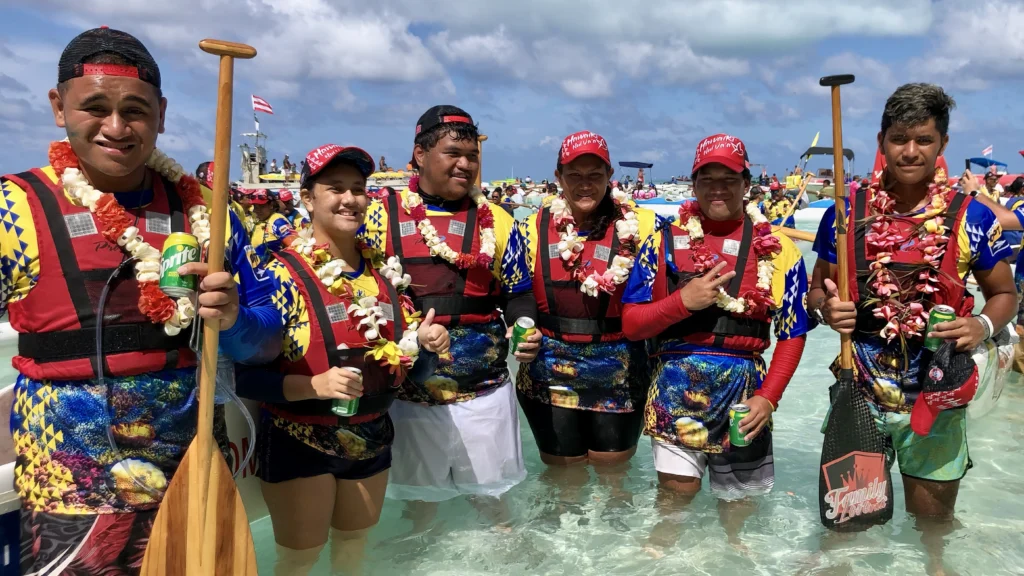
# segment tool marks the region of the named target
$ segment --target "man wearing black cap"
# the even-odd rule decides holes
[[[161,94],[159,68],[145,47],[131,35],[104,27],[85,32],[71,41],[60,58],[57,86],[48,93],[57,126],[66,129],[67,141],[51,143],[48,166],[0,178],[0,262],[1,305],[19,336],[19,352],[12,362],[18,373],[11,423],[17,454],[15,484],[23,503],[21,571],[27,574],[86,574],[136,573],[162,496],[196,430],[196,357],[189,344],[194,315],[221,321],[221,351],[240,361],[275,357],[278,351],[262,349],[281,328],[272,324],[271,285],[248,264],[248,245],[235,217],[228,251],[229,269],[240,277],[241,297],[230,272],[207,275],[199,284],[198,313],[190,298],[168,296],[159,287],[163,243],[171,232],[190,233],[200,244],[209,239],[209,216],[198,182],[154,146],[163,129],[167,101]],[[177,270],[185,276],[205,273],[207,265],[193,262]],[[240,299],[251,309],[239,312]]]
[[[525,478],[515,397],[506,362],[511,325],[521,317],[536,319],[536,305],[526,262],[524,241],[510,215],[494,209],[474,184],[480,167],[477,128],[469,114],[455,106],[437,106],[424,113],[417,123],[412,162],[419,173],[406,190],[369,207],[366,238],[370,249],[387,257],[398,255],[412,278],[411,291],[418,310],[436,310],[435,321],[450,329],[451,353],[442,358],[434,376],[421,386],[406,383],[391,411],[397,432],[388,496],[399,499],[437,502],[462,494],[498,496]],[[516,349],[516,360],[529,363],[536,356],[541,335],[536,331]]]

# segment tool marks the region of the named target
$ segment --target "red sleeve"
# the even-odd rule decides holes
[[[690,316],[690,312],[686,309],[680,297],[674,295],[652,303],[640,304],[628,304],[624,306],[622,322],[624,333],[629,340],[639,341],[655,337],[672,325]]]
[[[658,261],[658,267],[652,292],[654,302],[644,303],[626,304],[623,309],[622,317],[623,331],[628,339],[636,341],[645,340],[657,336],[673,324],[683,320],[691,315],[678,295],[668,293],[667,283],[665,272],[666,265],[663,254],[659,250]]]
[[[777,341],[775,350],[766,376],[761,387],[755,394],[768,400],[777,408],[783,394],[791,380],[800,361],[806,340],[806,335],[795,338]]]

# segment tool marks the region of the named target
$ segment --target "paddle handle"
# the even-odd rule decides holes
[[[482,134],[477,136],[478,146],[478,172],[476,180],[476,186],[480,189],[482,182],[482,150],[483,142],[489,138],[487,136]]]
[[[840,85],[853,82],[853,75],[822,78],[821,85],[830,87],[832,103],[833,150],[835,185],[836,240],[838,273],[838,288],[840,300],[844,302],[850,301],[849,280],[849,265],[847,249],[850,232],[847,220],[847,211],[846,207],[847,189],[845,183],[843,153]],[[840,368],[844,370],[853,370],[852,340],[849,334],[841,334]],[[835,79],[842,79],[838,83]]]

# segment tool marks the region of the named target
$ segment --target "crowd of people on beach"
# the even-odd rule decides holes
[[[159,66],[142,43],[130,34],[105,27],[82,32],[63,51],[49,101],[67,140],[52,143],[44,166],[2,176],[2,306],[19,336],[12,427],[17,454],[15,485],[22,499],[22,572],[34,574],[138,573],[161,498],[196,430],[196,355],[188,339],[199,320],[220,323],[219,354],[235,366],[223,384],[261,405],[256,416],[258,473],[277,543],[275,574],[308,574],[326,546],[335,573],[359,573],[368,533],[379,520],[386,498],[404,502],[416,531],[428,526],[440,502],[464,495],[498,527],[508,528],[507,492],[526,478],[518,416],[523,413],[550,476],[569,487],[583,484],[587,466],[614,485],[644,435],[653,450],[662,519],[646,543],[652,554],[670,553],[686,523],[679,515],[708,478],[728,540],[740,547],[745,520],[774,485],[773,427],[787,424],[775,415],[802,357],[808,332],[821,324],[853,339],[854,380],[885,441],[885,470],[898,461],[909,511],[923,530],[931,573],[942,573],[943,536],[950,532],[960,479],[970,470],[963,397],[955,395],[971,378],[949,367],[1015,319],[1019,302],[1003,230],[1021,230],[1024,215],[998,206],[935,166],[947,144],[952,99],[936,84],[907,84],[896,89],[882,109],[878,145],[888,164],[884,174],[849,197],[851,301],[840,298],[835,206],[824,213],[813,249],[819,257],[810,275],[798,247],[774,223],[793,211],[776,180],[769,199],[745,198],[753,180],[747,148],[734,134],[711,134],[698,143],[689,175],[695,198],[662,220],[615,184],[609,142],[587,129],[568,135],[551,161],[554,172],[536,212],[518,222],[502,206],[529,204],[518,186],[486,193],[476,185],[480,168],[477,125],[469,111],[450,105],[431,106],[410,128],[413,177],[405,189],[369,190],[374,158],[359,147],[324,144],[312,148],[301,165],[299,191],[234,191],[229,212],[225,272],[207,273],[206,263],[193,261],[169,272],[200,278],[192,292],[165,291],[161,247],[174,236],[201,247],[209,241],[212,162],[189,174],[155,147],[166,113]],[[964,283],[972,274],[986,299],[979,314]],[[928,311],[938,306],[954,309],[953,318],[930,324]],[[217,442],[226,447],[223,408],[215,412]],[[859,509],[845,504],[837,512],[853,518]],[[926,338],[943,343],[937,352],[925,346]]]

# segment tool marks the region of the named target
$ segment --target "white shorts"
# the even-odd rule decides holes
[[[526,478],[526,472],[522,452],[518,412],[513,384],[509,381],[490,394],[464,402],[439,406],[428,406],[396,400],[389,411],[394,423],[395,433],[387,497],[398,500],[443,501],[465,494],[499,496]]]
[[[746,448],[725,454],[708,454],[652,438],[652,447],[655,469],[660,473],[683,477],[703,478],[710,463],[709,483],[713,494],[720,499],[729,500],[768,494],[774,485],[774,466],[771,436],[768,432],[762,434]]]

